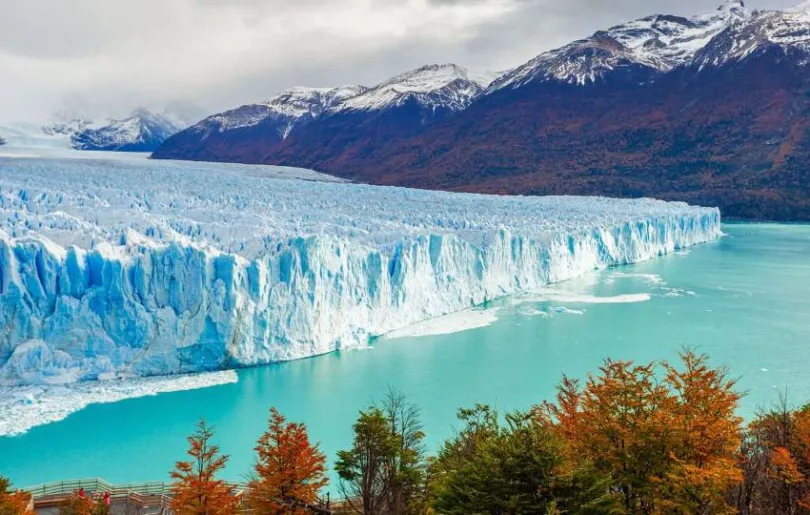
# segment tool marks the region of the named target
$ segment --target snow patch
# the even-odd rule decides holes
[[[488,326],[497,321],[497,307],[488,309],[471,309],[421,322],[402,329],[393,331],[385,335],[387,340],[412,337],[431,336],[456,333]]]
[[[649,301],[652,296],[648,293],[640,293],[626,294],[611,296],[597,296],[585,293],[553,289],[543,289],[517,296],[513,302],[518,304],[527,303],[556,302],[583,304],[616,304],[633,303]]]

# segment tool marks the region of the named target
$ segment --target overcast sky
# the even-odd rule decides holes
[[[57,109],[80,109],[92,115],[120,115],[140,105],[158,109],[170,101],[190,101],[211,112],[263,99],[293,85],[322,86],[356,83],[371,85],[395,74],[427,63],[452,62],[480,71],[503,70],[520,64],[541,52],[623,21],[658,12],[685,15],[712,11],[718,2],[710,0],[0,0],[0,122],[44,119]],[[750,0],[747,7],[760,9],[789,7],[799,0]]]

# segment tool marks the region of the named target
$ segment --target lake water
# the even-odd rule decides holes
[[[485,402],[504,410],[527,407],[553,396],[555,385],[563,373],[580,378],[597,368],[605,357],[640,360],[673,359],[685,344],[710,354],[715,364],[728,366],[746,394],[741,411],[745,417],[777,400],[779,391],[788,391],[789,402],[800,404],[810,400],[810,225],[725,225],[726,238],[643,264],[601,271],[553,287],[553,291],[497,301],[484,311],[430,325],[418,336],[378,339],[369,350],[346,352],[240,371],[239,383],[90,406],[60,422],[32,429],[27,435],[0,439],[0,472],[20,486],[61,479],[98,476],[114,482],[165,481],[175,460],[184,458],[185,438],[201,415],[216,426],[218,443],[231,457],[226,476],[240,481],[252,466],[255,440],[265,427],[268,407],[275,406],[292,420],[308,423],[312,439],[319,441],[332,462],[336,451],[351,445],[351,426],[359,410],[393,386],[420,406],[431,446],[435,446],[454,432],[456,408]],[[451,334],[423,335],[431,329],[471,318],[490,325]]]

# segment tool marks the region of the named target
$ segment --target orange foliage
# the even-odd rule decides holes
[[[28,508],[31,506],[31,496],[28,492],[19,491],[15,492],[11,490],[11,483],[5,478],[0,475],[0,515],[33,515],[33,511]]]
[[[683,371],[663,362],[663,378],[658,377],[656,364],[640,365],[624,361],[606,361],[598,376],[590,376],[582,389],[578,381],[564,378],[558,389],[557,403],[545,403],[540,412],[542,420],[557,430],[571,446],[572,459],[590,463],[612,477],[612,490],[621,495],[626,510],[631,513],[722,513],[730,510],[723,499],[728,487],[740,481],[741,475],[737,466],[737,453],[741,432],[741,419],[734,414],[740,396],[733,391],[735,381],[727,379],[725,370],[708,368],[706,357],[687,351],[682,354]]]
[[[779,408],[759,416],[749,427],[748,444],[744,465],[746,470],[746,484],[749,488],[743,491],[741,509],[747,513],[810,513],[810,408],[806,407],[798,410],[789,410],[784,398]]]
[[[231,486],[224,481],[216,479],[216,474],[223,469],[228,459],[226,455],[220,455],[218,446],[211,444],[213,428],[208,427],[204,421],[199,422],[197,431],[187,439],[190,445],[188,453],[193,459],[189,461],[178,461],[171,476],[175,481],[172,490],[172,509],[179,515],[230,515],[236,512],[238,505],[238,499]]]
[[[742,481],[742,473],[737,467],[743,420],[735,414],[741,396],[733,390],[737,381],[727,379],[727,371],[723,369],[713,369],[708,366],[706,356],[698,356],[691,352],[684,352],[682,356],[684,370],[678,370],[667,364],[663,364],[667,372],[665,382],[674,396],[673,417],[675,440],[671,456],[677,466],[667,475],[675,496],[681,502],[686,501],[696,508],[712,507],[712,513],[719,513],[721,505],[724,511],[728,511],[722,496],[729,487]]]
[[[87,496],[82,492],[75,492],[70,498],[60,503],[59,508],[60,515],[108,515],[110,510],[108,506],[98,501]]]
[[[771,467],[768,472],[771,478],[790,484],[794,484],[802,482],[805,478],[804,474],[800,470],[797,461],[792,455],[789,449],[782,447],[777,447],[770,451],[770,463]]]
[[[325,469],[326,457],[316,446],[310,443],[305,424],[287,423],[285,418],[273,407],[270,411],[269,429],[260,438],[255,449],[258,455],[255,469],[257,477],[249,485],[248,501],[251,507],[262,513],[271,514],[302,514],[307,512],[299,503],[312,504],[316,502],[319,490],[327,484]]]

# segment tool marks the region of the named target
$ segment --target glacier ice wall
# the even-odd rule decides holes
[[[312,173],[291,179],[289,169],[108,159],[0,159],[0,384],[52,383],[121,376],[143,376],[229,368],[311,356],[366,343],[370,337],[509,294],[541,287],[597,268],[641,261],[687,246],[715,239],[720,235],[720,211],[647,199],[623,200],[589,197],[499,197],[320,182]]]

